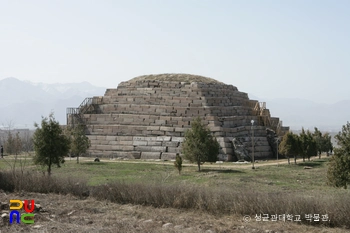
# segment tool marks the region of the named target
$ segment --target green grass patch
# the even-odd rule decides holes
[[[279,164],[279,166],[261,162],[255,165],[256,169],[251,169],[251,164],[239,164],[228,162],[217,164],[212,164],[206,163],[201,166],[202,171],[198,173],[196,164],[184,163],[183,169],[180,176],[172,161],[157,162],[137,160],[123,161],[119,161],[101,160],[101,162],[94,162],[81,159],[79,164],[76,163],[76,159],[67,158],[65,163],[59,168],[53,166],[52,175],[55,177],[67,177],[82,178],[86,179],[89,185],[93,186],[120,181],[128,183],[142,183],[157,184],[161,183],[174,184],[186,184],[199,185],[217,188],[218,186],[235,187],[247,187],[255,190],[270,191],[296,191],[294,192],[309,190],[329,190],[334,188],[326,186],[326,178],[328,158],[318,159],[311,161],[304,162],[298,161],[297,165],[291,164]],[[4,160],[0,160],[0,168],[6,170],[10,169],[15,164],[16,168],[20,169],[21,162],[31,170],[37,170],[42,168],[33,165],[31,156],[22,156],[15,160],[13,156],[8,156]],[[307,167],[312,169],[303,169]]]

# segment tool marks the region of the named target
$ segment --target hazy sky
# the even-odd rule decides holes
[[[350,1],[294,0],[258,0],[157,0],[94,1],[72,0],[18,1],[0,0],[0,79],[11,77],[34,82],[61,83],[87,81],[95,85],[115,88],[119,83],[140,75],[162,73],[189,73],[211,77],[236,86],[242,91],[263,98],[303,98],[319,102],[331,103],[344,99],[350,99]]]

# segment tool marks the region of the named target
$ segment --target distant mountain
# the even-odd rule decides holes
[[[66,124],[66,107],[78,107],[86,97],[103,96],[107,87],[96,87],[87,82],[62,84],[62,83],[51,84],[39,83],[34,83],[27,81],[21,81],[15,78],[7,78],[0,81],[0,93],[1,97],[0,106],[0,127],[7,126],[10,122],[18,128],[33,128],[34,122],[40,123],[42,116],[47,117],[52,110],[57,120],[62,124]],[[334,131],[338,132],[347,121],[350,121],[350,99],[341,101],[334,104],[323,104],[301,99],[285,99],[280,98],[272,99],[265,99],[249,94],[250,99],[258,100],[262,102],[266,102],[267,106],[272,116],[280,118],[285,126],[290,126],[292,130],[298,130],[302,127],[312,129],[316,126],[321,130],[326,131]]]
[[[26,101],[37,101],[43,103],[54,101],[53,96],[40,88],[33,85],[29,83],[21,81],[15,78],[7,78],[0,81],[0,94],[1,96],[0,107],[9,106],[16,103],[22,103]]]
[[[59,83],[52,84],[38,83],[32,83],[32,85],[36,86],[48,93],[49,93],[57,98],[70,98],[76,96],[87,96],[92,93],[104,93],[106,89],[105,87],[97,87],[87,82],[82,82],[80,83],[69,83],[65,84]]]
[[[64,84],[58,83],[54,84],[34,83],[26,81],[21,81],[15,78],[7,78],[0,81],[0,92],[1,98],[0,105],[1,109],[0,116],[0,127],[7,126],[10,122],[18,128],[33,128],[34,122],[40,123],[42,116],[46,117],[53,111],[56,119],[62,124],[66,124],[66,107],[78,107],[83,100],[87,97],[98,96],[104,95],[106,88],[104,87],[96,87],[87,82],[77,83],[68,83]]]

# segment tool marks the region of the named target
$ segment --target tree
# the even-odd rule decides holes
[[[306,133],[305,132],[304,128],[302,128],[302,131],[299,136],[300,142],[300,152],[302,156],[303,160],[303,162],[305,162],[305,158],[307,155],[307,150],[308,150],[307,148],[309,144],[309,138],[308,138]]]
[[[59,167],[61,163],[64,163],[64,156],[66,156],[69,150],[70,146],[70,141],[68,137],[62,133],[63,131],[59,124],[55,119],[53,113],[51,113],[48,118],[43,118],[41,122],[41,129],[37,123],[33,124],[36,128],[33,138],[34,147],[35,155],[33,158],[35,164],[37,164],[48,167],[47,171],[50,176],[51,174],[51,168],[53,164]]]
[[[327,175],[328,183],[329,184],[336,187],[343,187],[347,190],[347,187],[350,182],[350,124],[348,121],[347,124],[342,127],[342,131],[338,133],[335,137],[337,141],[339,147],[334,149],[334,154],[330,160],[328,167]]]
[[[27,152],[29,154],[30,151],[33,151],[33,139],[32,135],[30,131],[26,131],[22,136],[21,138],[23,151]]]
[[[333,145],[331,141],[331,135],[328,134],[330,133],[325,133],[323,136],[324,139],[324,143],[322,148],[323,152],[326,152],[327,154],[327,156],[329,156],[329,152],[332,152],[333,150]]]
[[[316,126],[313,135],[313,137],[316,142],[317,146],[317,150],[319,157],[320,158],[321,158],[321,154],[322,152],[326,152],[328,157],[329,154],[329,151],[331,151],[333,150],[333,146],[331,140],[331,136],[327,133],[322,134],[318,129]]]
[[[4,145],[4,150],[5,150],[7,154],[12,155],[10,154],[14,154],[15,140],[15,138],[13,136],[11,131],[10,130],[7,134],[7,138]]]
[[[14,154],[15,148],[14,150],[15,144],[15,139],[13,136],[12,132],[13,132],[14,123],[11,119],[9,122],[8,120],[6,125],[3,124],[3,128],[6,129],[6,134],[5,134],[3,139],[2,140],[4,144],[3,143],[4,151],[9,155]]]
[[[75,127],[70,129],[69,130],[69,131],[71,139],[71,144],[70,153],[75,156],[77,157],[77,163],[79,163],[79,157],[87,151],[91,144],[89,139],[85,134],[85,129],[83,126],[79,125]]]
[[[9,154],[12,154],[17,155],[22,152],[22,143],[21,139],[19,135],[19,133],[18,131],[14,137],[12,133],[10,130],[7,134],[7,138],[4,145],[5,149],[4,147],[5,151]]]
[[[179,175],[181,174],[182,166],[182,157],[180,155],[176,154],[176,159],[174,163],[175,167],[178,169]]]
[[[193,122],[192,120],[191,128],[185,132],[185,137],[184,141],[182,145],[182,152],[184,155],[184,157],[192,162],[196,162],[198,166],[198,171],[200,171],[200,165],[207,161],[213,162],[217,160],[217,154],[218,156],[220,146],[215,137],[212,136],[210,130],[205,126],[201,122],[201,120],[198,116]]]
[[[22,145],[22,141],[19,135],[19,131],[18,133],[17,131],[16,136],[14,140],[14,151],[15,155],[17,155],[23,151]]]
[[[307,137],[309,142],[309,144],[307,148],[307,153],[308,161],[310,161],[310,157],[313,156],[317,156],[318,153],[317,148],[317,144],[313,137],[311,132],[308,129],[307,133]]]
[[[300,141],[298,135],[291,133],[293,132],[287,132],[283,137],[281,142],[279,146],[279,153],[287,157],[288,158],[288,162],[290,165],[290,157],[294,156],[294,161],[296,165],[296,160],[298,155],[300,152]]]
[[[313,135],[314,138],[316,142],[318,155],[319,155],[319,158],[321,158],[321,154],[323,150],[322,151],[323,143],[323,139],[321,131],[319,131],[317,127],[313,128],[315,129]]]
[[[220,146],[216,138],[217,137],[212,137],[212,140],[208,140],[208,147],[207,145],[208,151],[208,155],[207,162],[214,163],[217,161],[219,151],[220,147]]]
[[[300,135],[299,134],[300,144],[300,153],[301,153],[303,158],[303,162],[305,162],[305,157],[307,157],[309,162],[311,156],[316,156],[318,152],[317,151],[317,143],[314,138],[310,131],[308,130],[305,132],[304,128],[302,128],[302,131]]]

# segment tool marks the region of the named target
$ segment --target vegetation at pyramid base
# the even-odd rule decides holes
[[[198,171],[200,171],[200,167],[202,163],[207,162],[216,162],[219,151],[220,146],[215,137],[213,137],[209,129],[201,123],[201,119],[198,117],[193,121],[191,123],[191,129],[187,130],[185,133],[184,141],[182,147],[182,152],[185,158],[192,162],[196,162],[198,166]]]
[[[71,144],[69,153],[77,158],[77,163],[79,163],[79,157],[87,152],[87,151],[91,144],[89,139],[85,134],[85,127],[81,125],[78,125],[78,126],[67,128],[66,132],[65,132],[68,137],[69,137]]]
[[[182,166],[182,161],[183,163],[182,158],[179,154],[176,154],[176,158],[174,164],[174,165],[177,169],[179,173],[179,175],[181,174]]]

